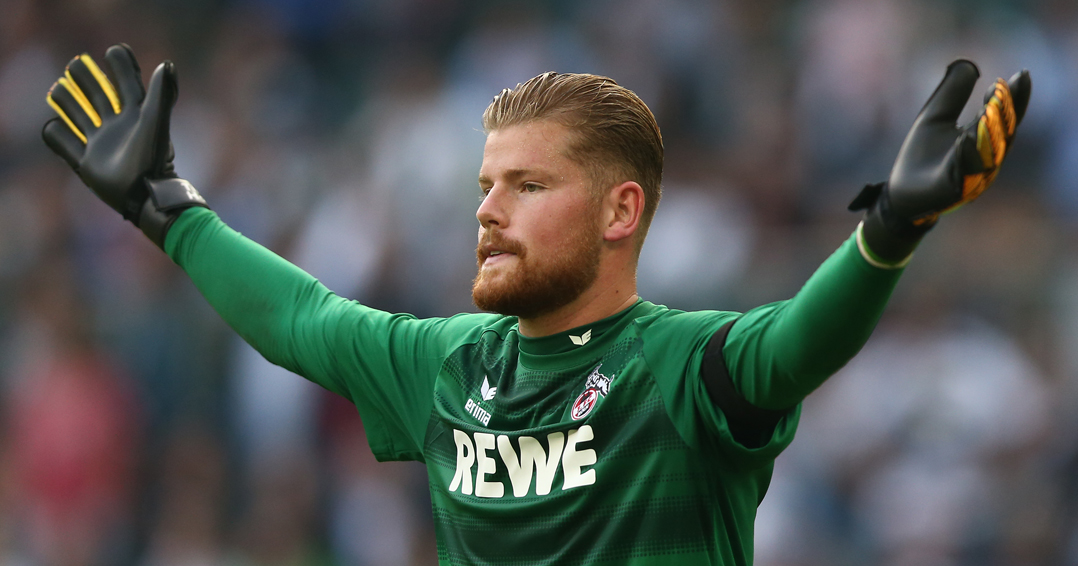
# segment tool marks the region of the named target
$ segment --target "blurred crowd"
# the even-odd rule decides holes
[[[433,317],[471,310],[482,111],[495,93],[547,70],[602,73],[637,92],[656,113],[666,146],[665,194],[640,261],[641,296],[677,308],[739,310],[790,297],[858,223],[844,208],[864,183],[885,179],[906,130],[952,59],[970,57],[983,72],[974,103],[990,80],[1028,67],[1033,77],[1033,100],[1005,169],[985,198],[944,219],[919,248],[875,334],[859,356],[806,401],[798,438],[781,457],[756,525],[758,566],[886,565],[1078,565],[1078,250],[1078,92],[1078,5],[1072,0],[319,0],[0,0],[0,566],[196,566],[417,565],[437,562],[424,469],[419,463],[375,463],[353,406],[264,361],[222,323],[172,261],[94,197],[40,141],[40,127],[51,116],[44,94],[72,56],[126,41],[140,58],[145,76],[166,57],[179,67],[180,98],[171,123],[178,173],[196,185],[226,223],[306,269],[336,292],[382,309]]]

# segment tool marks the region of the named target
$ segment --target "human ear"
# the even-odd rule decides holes
[[[638,228],[643,211],[645,200],[643,189],[639,184],[633,181],[626,181],[610,189],[603,202],[603,234],[604,240],[613,242],[632,237]]]

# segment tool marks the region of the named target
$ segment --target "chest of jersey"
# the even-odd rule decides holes
[[[675,550],[701,551],[710,520],[700,495],[706,473],[696,454],[688,448],[672,424],[636,338],[629,335],[587,356],[572,356],[574,364],[536,369],[523,366],[514,341],[490,340],[462,348],[445,361],[435,388],[435,407],[427,430],[425,451],[442,563],[499,563],[498,555],[513,563],[592,563],[602,556]],[[594,541],[604,539],[618,544],[596,546]]]

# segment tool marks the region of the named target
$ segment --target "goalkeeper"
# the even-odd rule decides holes
[[[659,199],[663,159],[661,133],[649,109],[635,94],[603,76],[546,73],[498,94],[482,116],[487,138],[478,180],[482,193],[473,299],[485,313],[430,319],[382,312],[336,296],[312,277],[226,226],[192,186],[174,173],[168,120],[178,92],[173,64],[158,65],[145,89],[131,49],[117,44],[104,54],[108,75],[86,54],[73,59],[47,97],[59,116],[45,125],[43,137],[94,193],[140,229],[186,271],[219,314],[266,358],[352,401],[364,420],[373,452],[381,460],[419,460],[428,470],[440,564],[751,564],[755,512],[771,479],[773,460],[793,438],[802,399],[847,362],[866,342],[916,245],[942,214],[977,198],[994,180],[1025,110],[1031,89],[1028,72],[992,84],[979,117],[965,128],[955,125],[980,73],[970,61],[956,60],[915,120],[886,182],[865,187],[850,208],[865,211],[862,221],[793,298],[739,313],[719,311],[683,312],[645,301],[635,291],[635,264]]]

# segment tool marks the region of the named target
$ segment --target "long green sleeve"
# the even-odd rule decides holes
[[[723,351],[728,369],[739,392],[752,404],[765,409],[784,409],[794,406],[850,360],[866,342],[879,319],[901,274],[902,269],[883,269],[870,265],[860,254],[853,235],[823,263],[792,299],[762,306],[746,312],[732,327]]]
[[[364,418],[372,448],[381,459],[420,459],[426,420],[431,410],[434,379],[451,340],[467,339],[470,329],[479,327],[492,315],[460,315],[446,319],[417,319],[411,315],[386,313],[337,296],[306,272],[228,227],[210,209],[194,208],[185,211],[169,231],[165,248],[170,257],[184,269],[219,315],[245,340],[271,362],[303,376],[354,402]],[[408,446],[399,445],[403,436],[412,439]]]

